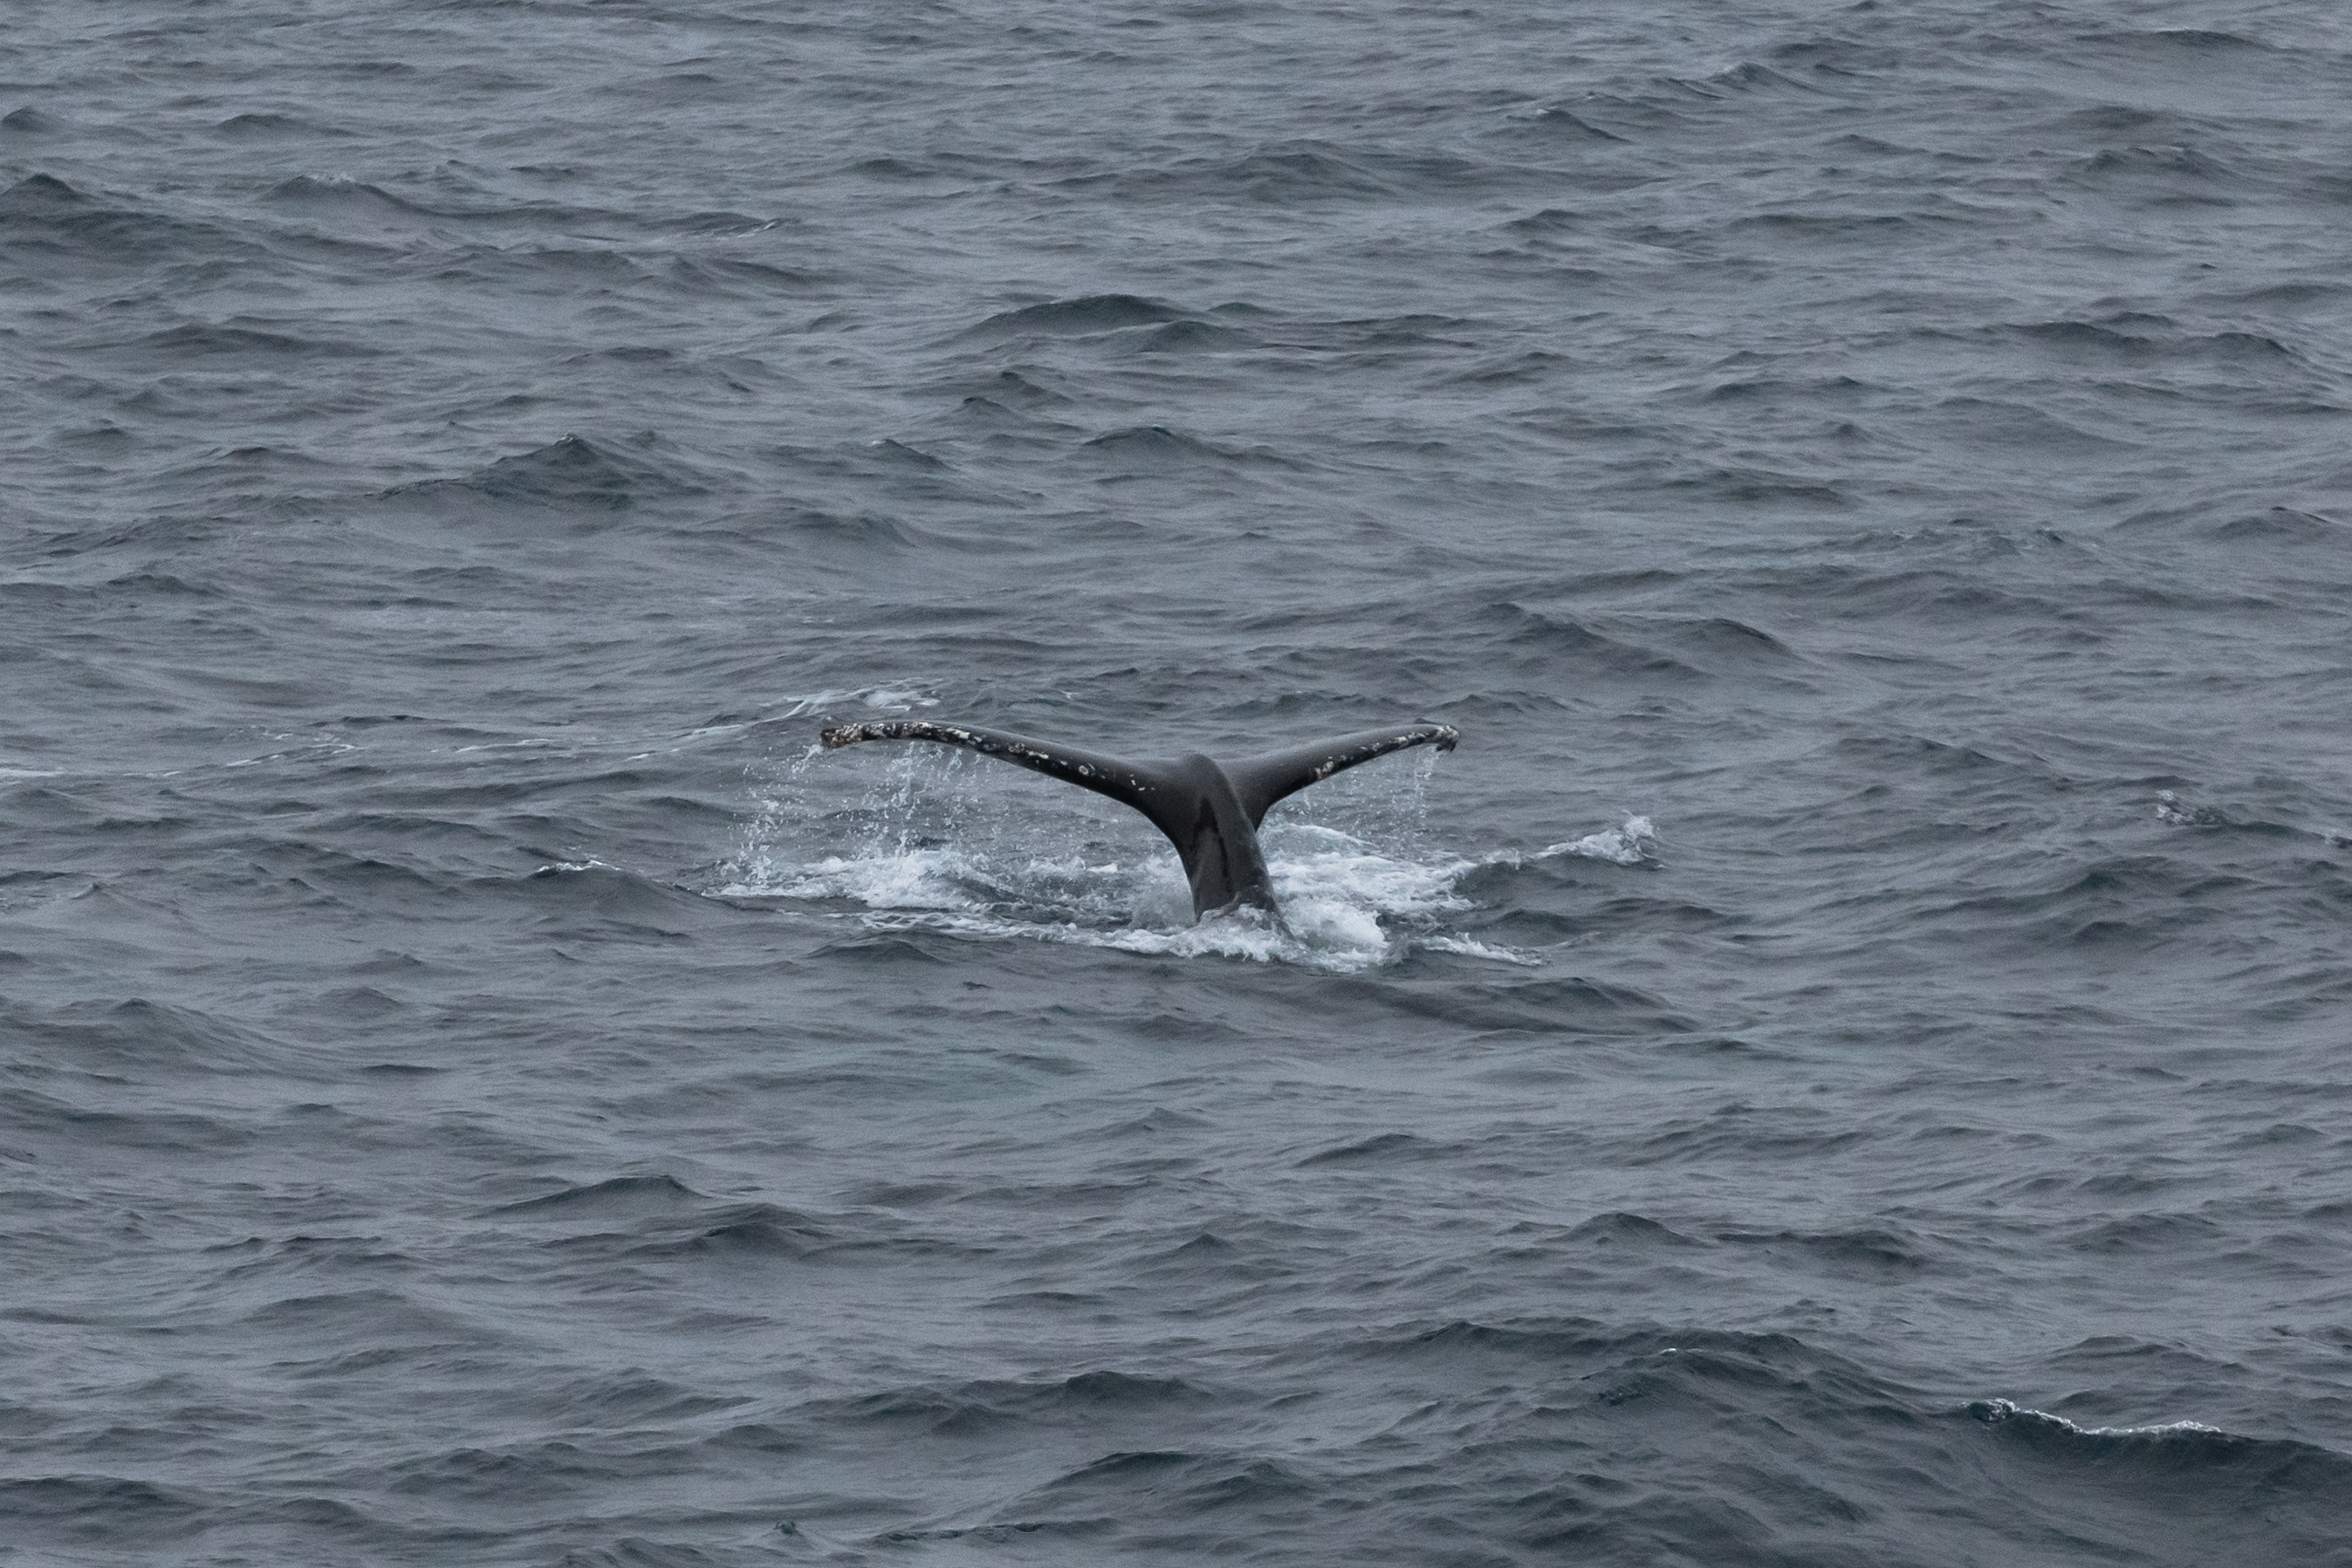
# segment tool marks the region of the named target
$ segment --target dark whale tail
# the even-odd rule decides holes
[[[1175,844],[1191,885],[1196,917],[1243,904],[1277,913],[1270,880],[1257,832],[1270,806],[1315,782],[1391,752],[1428,744],[1448,752],[1459,742],[1457,730],[1432,724],[1370,731],[1293,749],[1256,756],[1225,767],[1197,752],[1171,760],[1128,761],[989,730],[913,719],[857,724],[826,729],[821,740],[829,748],[876,739],[923,740],[963,747],[1104,794],[1140,811]]]

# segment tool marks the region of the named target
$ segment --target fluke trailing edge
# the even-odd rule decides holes
[[[926,720],[851,724],[824,731],[821,741],[828,748],[877,739],[921,740],[964,747],[1103,794],[1139,810],[1175,844],[1191,884],[1195,917],[1244,905],[1278,913],[1257,831],[1270,807],[1291,794],[1348,768],[1398,750],[1428,744],[1450,752],[1459,740],[1456,729],[1427,724],[1365,732],[1293,749],[1255,756],[1226,767],[1196,751],[1172,760],[1124,761],[998,732]]]

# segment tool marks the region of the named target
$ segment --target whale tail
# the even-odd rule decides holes
[[[1397,751],[1429,744],[1440,752],[1451,752],[1458,743],[1459,732],[1450,727],[1425,724],[1360,733],[1297,748],[1254,757],[1225,768],[1255,828],[1261,825],[1267,810],[1283,799],[1335,774]]]
[[[1129,761],[1000,732],[924,720],[856,723],[824,730],[820,739],[827,749],[879,739],[923,740],[970,749],[1120,800],[1150,820],[1177,849],[1191,884],[1196,916],[1242,904],[1278,913],[1257,834],[1266,812],[1276,802],[1334,774],[1398,750],[1428,744],[1450,752],[1460,737],[1451,727],[1425,724],[1365,732],[1301,747],[1254,757],[1225,768],[1198,752],[1171,760]]]

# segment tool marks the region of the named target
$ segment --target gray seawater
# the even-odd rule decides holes
[[[0,42],[0,1562],[32,1563],[1332,1563],[1898,1565],[2352,1563],[2352,21],[2320,0],[1394,5],[11,3]],[[1291,929],[1191,925],[1175,860],[1140,819],[1095,797],[936,747],[814,747],[825,722],[954,717],[1130,755],[1249,752],[1413,717],[1459,726],[1459,751],[1385,759],[1280,807],[1268,839]]]

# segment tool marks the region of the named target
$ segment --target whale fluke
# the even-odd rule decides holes
[[[874,739],[925,740],[970,749],[1100,793],[1140,811],[1175,845],[1191,884],[1195,917],[1244,905],[1279,915],[1257,832],[1273,804],[1334,774],[1395,751],[1428,744],[1451,752],[1460,737],[1451,727],[1425,724],[1363,732],[1318,744],[1250,758],[1226,768],[1197,751],[1174,759],[1125,760],[994,731],[922,719],[854,724],[825,729],[820,738],[827,749]]]

